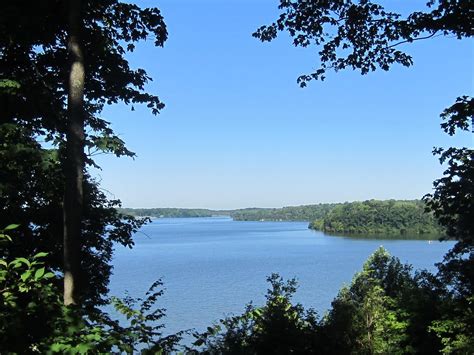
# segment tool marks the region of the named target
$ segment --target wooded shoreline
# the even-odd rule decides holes
[[[137,217],[164,218],[185,218],[229,216],[236,221],[288,221],[309,222],[308,228],[322,231],[329,234],[336,233],[355,235],[375,235],[379,234],[394,236],[427,236],[422,239],[437,239],[443,235],[443,230],[430,212],[426,212],[424,203],[419,200],[369,200],[361,202],[355,202],[335,203],[293,206],[278,208],[250,208],[231,210],[194,209],[176,208],[148,208],[134,209],[128,208],[120,209],[119,212]]]

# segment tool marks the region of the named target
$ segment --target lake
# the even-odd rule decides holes
[[[132,250],[118,247],[113,261],[114,273],[110,283],[111,295],[123,297],[126,290],[133,297],[141,297],[155,280],[162,278],[166,292],[157,304],[167,309],[167,316],[164,321],[167,333],[193,328],[201,330],[226,315],[242,313],[246,304],[251,301],[258,305],[264,304],[264,296],[268,286],[265,278],[274,271],[286,278],[297,277],[300,286],[293,300],[323,314],[342,285],[350,282],[355,272],[361,270],[364,261],[381,245],[403,262],[411,263],[414,267],[435,270],[434,263],[441,261],[443,256],[454,243],[422,240],[404,240],[368,239],[338,236],[328,236],[323,233],[307,230],[308,222],[246,222],[234,221],[230,218],[217,217],[213,218],[168,218],[158,219],[147,225],[135,236],[136,245]]]

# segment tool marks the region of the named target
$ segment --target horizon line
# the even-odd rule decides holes
[[[422,201],[422,198],[417,199],[397,199],[393,198],[387,199],[379,199],[371,198],[373,199],[355,200],[339,202],[321,202],[304,204],[286,205],[279,207],[262,207],[252,206],[248,207],[228,208],[219,208],[197,207],[136,207],[127,207],[123,206],[118,208],[127,209],[172,209],[193,210],[197,210],[224,211],[228,211],[246,209],[280,209],[290,207],[301,207],[318,205],[341,204],[358,202],[375,201]]]

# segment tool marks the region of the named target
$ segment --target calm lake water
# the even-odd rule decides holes
[[[117,248],[114,260],[114,275],[111,280],[111,295],[122,297],[127,290],[134,297],[142,296],[155,280],[162,278],[165,288],[165,294],[157,304],[167,309],[166,333],[193,328],[201,330],[226,315],[242,313],[246,304],[251,301],[258,305],[263,304],[267,286],[266,277],[275,271],[286,278],[297,277],[300,286],[293,300],[315,309],[321,314],[326,310],[342,285],[350,282],[355,272],[360,270],[365,260],[381,245],[404,262],[412,263],[414,267],[435,270],[434,263],[438,262],[454,243],[422,240],[409,240],[359,239],[326,235],[320,232],[308,230],[306,222],[241,222],[226,218],[185,218],[179,219],[159,219],[144,227],[135,237],[136,244],[133,249]]]

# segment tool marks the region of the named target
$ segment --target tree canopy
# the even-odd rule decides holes
[[[62,270],[63,194],[68,188],[65,184],[68,157],[67,134],[68,123],[69,65],[68,39],[71,25],[69,21],[71,1],[48,0],[39,2],[5,1],[0,15],[0,134],[2,159],[0,169],[2,177],[0,184],[0,224],[19,223],[20,227],[12,233],[25,236],[16,239],[17,247],[9,246],[5,253],[34,252],[40,248],[48,252],[51,264],[56,271]],[[156,46],[162,46],[167,38],[166,25],[158,8],[142,8],[137,5],[114,0],[98,1],[82,1],[77,11],[85,74],[83,106],[81,112],[85,131],[84,144],[78,151],[88,165],[94,165],[93,156],[99,152],[112,153],[118,156],[133,156],[120,137],[113,132],[108,121],[100,115],[104,106],[121,102],[128,105],[145,104],[153,114],[157,114],[164,106],[159,97],[146,91],[146,85],[151,79],[144,69],[131,69],[125,53],[134,51],[136,42],[151,39]],[[112,243],[117,242],[129,246],[133,245],[131,237],[142,223],[130,217],[121,216],[116,209],[119,205],[119,200],[109,200],[96,182],[87,173],[87,167],[84,167],[84,181],[79,183],[84,191],[80,225],[80,257],[84,275],[84,299],[95,305],[102,303],[101,298],[106,292],[111,269]]]
[[[321,218],[314,221],[310,224],[310,228],[320,230],[331,233],[348,233],[392,235],[412,235],[429,234],[441,236],[443,232],[433,214],[425,211],[425,204],[421,201],[405,201],[389,200],[385,201],[367,200],[369,201],[345,203],[336,206],[327,214]]]
[[[68,60],[67,44],[68,22],[68,2],[56,0],[49,0],[36,3],[26,1],[7,1],[2,4],[2,11],[0,15],[0,80],[13,80],[18,85],[15,94],[2,94],[2,122],[12,122],[30,129],[34,133],[58,145],[64,137],[67,112],[66,100],[67,96]],[[134,51],[136,41],[152,39],[157,46],[162,46],[167,38],[166,26],[158,8],[141,8],[137,5],[114,0],[98,1],[90,0],[82,2],[81,13],[82,22],[81,35],[84,48],[86,78],[84,91],[85,99],[85,123],[89,130],[86,136],[86,144],[90,151],[97,149],[119,155],[133,155],[125,146],[123,141],[113,133],[109,122],[99,115],[105,105],[122,102],[128,105],[144,104],[156,115],[164,106],[158,96],[145,92],[145,86],[151,79],[144,69],[132,69],[124,54]]]
[[[381,4],[368,0],[357,1],[349,0],[324,1],[320,0],[280,0],[279,8],[281,12],[277,20],[269,25],[262,26],[252,35],[262,41],[270,41],[276,38],[280,32],[285,31],[292,37],[293,45],[303,47],[314,46],[318,47],[319,68],[312,73],[301,75],[297,81],[303,88],[311,80],[324,80],[329,70],[338,71],[348,68],[356,70],[362,74],[366,74],[377,69],[389,70],[392,64],[400,64],[407,67],[413,65],[413,59],[400,45],[437,36],[452,35],[459,39],[473,36],[472,6],[468,0],[429,0],[424,11],[415,11],[406,16],[387,9]]]

